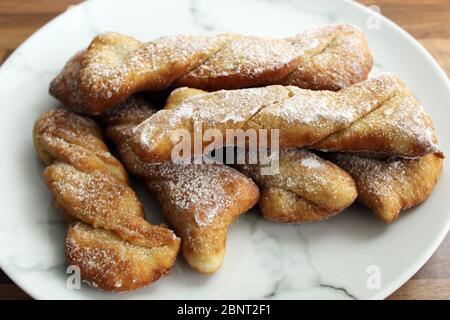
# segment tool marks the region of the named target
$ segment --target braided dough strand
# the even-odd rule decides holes
[[[428,198],[437,182],[442,171],[443,163],[443,159],[439,156],[435,154],[431,154],[415,159],[399,159],[383,161],[361,157],[356,155],[335,153],[327,156],[334,162],[348,172],[356,181],[358,192],[358,201],[364,204],[372,210],[379,218],[388,223],[397,219],[402,211],[412,207],[422,202]]]
[[[224,258],[228,228],[232,222],[255,205],[259,198],[259,191],[255,184],[249,179],[234,169],[224,165],[190,164],[178,164],[168,163],[157,165],[142,163],[130,148],[133,128],[142,121],[151,116],[154,112],[144,100],[133,97],[121,106],[107,113],[101,120],[107,125],[106,132],[116,145],[118,150],[125,165],[130,172],[144,178],[148,187],[157,197],[162,206],[165,216],[181,238],[181,248],[184,258],[193,269],[201,273],[210,274],[218,270]]]
[[[259,203],[264,218],[272,221],[286,223],[298,223],[318,221],[331,217],[341,212],[355,201],[357,194],[356,186],[351,176],[337,166],[308,151],[299,149],[280,150],[279,159],[279,173],[272,175],[261,175],[262,163],[235,165],[237,169],[254,180],[261,189],[261,199]]]
[[[163,226],[155,226],[145,222],[143,209],[133,190],[128,185],[128,177],[120,162],[111,155],[103,141],[100,130],[93,121],[62,110],[51,110],[40,116],[35,125],[33,135],[35,145],[38,155],[47,166],[44,171],[44,180],[54,196],[57,205],[73,222],[69,227],[65,242],[66,256],[69,264],[78,266],[85,281],[92,285],[108,291],[122,291],[135,289],[154,281],[163,275],[168,273],[175,260],[179,246],[179,240],[170,230]]]
[[[318,221],[328,218],[341,212],[353,203],[357,195],[355,183],[350,175],[332,163],[323,159],[309,151],[301,149],[281,150],[278,156],[279,173],[271,175],[263,175],[261,169],[268,166],[261,163],[249,164],[248,150],[245,164],[235,164],[234,167],[257,183],[261,193],[259,204],[261,211],[265,219],[283,223],[298,223]],[[205,93],[201,90],[188,88],[181,88],[172,92],[164,109],[173,109],[190,97]]]
[[[253,165],[248,164],[236,166],[239,170],[252,178],[261,189],[260,207],[265,218],[279,222],[300,222],[321,220],[339,212],[353,202],[356,196],[355,182],[339,168],[306,150],[292,149],[281,151],[279,157],[280,174],[274,175],[261,175],[261,164]],[[358,191],[358,200],[368,206],[380,218],[386,222],[391,222],[398,218],[401,211],[421,203],[430,195],[441,173],[443,163],[442,154],[432,153],[416,159],[386,159],[386,155],[361,152],[360,155],[341,153],[321,153],[327,158],[339,165],[355,179]],[[352,134],[358,131],[357,135],[362,133],[360,128],[365,126],[380,130],[380,120],[400,131],[411,125],[410,117],[418,117],[422,109],[408,91],[398,93],[381,107],[365,118],[363,126],[358,125],[342,131]],[[181,88],[172,92],[164,109],[174,109],[189,97],[206,93],[196,89]],[[412,111],[419,110],[416,114],[407,113],[409,104],[413,106]],[[332,134],[329,140],[336,139],[341,134]]]
[[[189,133],[192,142],[197,138],[196,132],[204,133],[207,129],[213,129],[221,133],[225,144],[231,141],[226,141],[227,129],[249,129],[279,129],[279,148],[298,148],[307,146],[316,149],[328,151],[366,152],[411,157],[418,157],[429,153],[438,152],[437,141],[431,120],[418,102],[400,79],[387,73],[376,78],[365,81],[337,92],[327,91],[312,91],[290,86],[274,86],[196,94],[169,109],[159,111],[134,129],[133,149],[140,159],[147,162],[162,162],[171,160],[171,153],[178,141],[172,139],[175,133],[182,129]],[[203,149],[211,142],[202,139]]]
[[[337,90],[366,79],[372,65],[372,58],[364,35],[358,28],[348,25],[331,25],[310,30],[293,37],[284,39],[274,39],[234,34],[225,34],[211,37],[182,35],[162,37],[150,42],[143,43],[133,38],[116,33],[103,33],[94,38],[89,47],[72,58],[50,85],[50,92],[64,104],[76,112],[90,114],[97,114],[116,106],[134,93],[141,91],[159,91],[169,87],[189,86],[206,90],[234,89],[272,84],[294,85],[310,89]]]

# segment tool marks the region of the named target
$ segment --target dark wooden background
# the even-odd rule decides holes
[[[381,9],[381,13],[400,25],[409,32],[425,46],[437,60],[449,75],[450,73],[450,0],[360,0],[367,5],[378,5]],[[55,16],[66,10],[69,5],[79,4],[80,0],[0,0],[0,63],[31,34]],[[445,240],[433,256],[419,272],[388,299],[450,299],[450,235]],[[0,299],[23,299],[29,297],[19,288],[0,270]]]

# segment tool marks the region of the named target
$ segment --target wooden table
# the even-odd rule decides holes
[[[449,75],[450,73],[450,0],[361,0],[360,2],[369,5],[376,5],[381,9],[381,13],[388,17],[408,31],[426,47],[442,66]],[[48,21],[65,10],[69,6],[80,2],[80,0],[0,0],[0,63],[30,35]],[[388,299],[450,299],[450,236],[449,234],[434,255],[418,273],[402,287]],[[18,299],[29,298],[26,294],[11,282],[5,274],[0,271],[0,299]]]

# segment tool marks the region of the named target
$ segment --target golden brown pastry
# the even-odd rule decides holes
[[[139,288],[154,281],[167,274],[175,261],[179,246],[179,240],[172,231],[163,226],[154,226],[145,221],[143,209],[133,190],[129,187],[127,175],[121,164],[109,152],[102,140],[99,128],[90,120],[60,109],[46,112],[36,121],[33,133],[33,138],[38,155],[47,166],[44,172],[44,180],[51,191],[59,208],[74,221],[69,228],[65,241],[65,249],[67,261],[70,265],[77,265],[80,269],[82,278],[91,285],[107,291],[124,291]]]
[[[57,203],[65,212],[71,216],[95,227],[113,231],[123,239],[134,244],[151,248],[157,246],[162,246],[177,240],[169,229],[147,223],[143,217],[143,209],[133,190],[127,185],[110,175],[98,172],[85,173],[66,163],[57,161],[44,170],[44,180],[54,196]]]
[[[225,34],[211,37],[182,35],[162,37],[147,43],[143,43],[133,38],[116,33],[104,33],[95,37],[87,49],[81,52],[69,61],[62,71],[51,83],[50,92],[66,106],[79,113],[97,114],[109,108],[114,107],[134,93],[141,91],[159,91],[169,87],[188,86],[208,90],[233,89],[270,84],[297,85],[303,88],[337,90],[366,79],[372,65],[372,58],[364,35],[357,27],[346,25],[332,25],[310,30],[287,39],[273,39],[233,34]]]
[[[261,169],[270,165],[254,164],[249,164],[248,153],[246,157],[246,164],[234,165],[237,169],[254,180],[260,188],[261,196],[259,203],[263,216],[268,220],[285,223],[297,223],[323,220],[340,212],[353,203],[357,195],[356,186],[352,178],[344,171],[330,162],[325,160],[306,150],[294,149],[280,151],[278,159],[279,173],[271,175],[264,175]],[[188,88],[178,88],[171,93],[164,109],[173,109],[190,97],[205,93],[201,90]]]
[[[400,159],[388,161],[383,161],[375,159],[364,158],[359,156],[342,153],[331,154],[330,159],[349,173],[356,181],[358,192],[358,200],[371,209],[379,218],[388,223],[397,219],[401,211],[416,205],[424,201],[431,193],[441,173],[443,164],[443,158],[439,155],[431,154],[415,159]]]
[[[132,130],[135,126],[154,112],[144,100],[133,98],[119,108],[107,113],[101,120],[108,126],[106,132],[116,145],[122,159],[129,172],[144,178],[148,187],[157,197],[169,222],[181,240],[181,249],[186,262],[196,271],[207,274],[211,274],[218,270],[224,259],[228,227],[234,220],[254,206],[259,198],[259,191],[255,184],[248,178],[234,169],[224,165],[214,164],[179,164],[167,163],[159,165],[146,164],[140,161],[130,148],[130,144],[132,137]]]
[[[246,212],[256,204],[259,198],[259,191],[257,187],[251,180],[230,167],[218,164],[190,164],[184,165],[162,164],[145,174],[147,186],[157,197],[162,206],[168,221],[182,240],[182,253],[188,264],[196,271],[207,274],[216,272],[221,265],[224,258],[227,236],[229,225],[241,215]]]
[[[178,247],[174,241],[172,245],[156,246],[150,248],[133,244],[120,238],[116,233],[100,228],[96,228],[83,222],[79,221],[70,224],[65,240],[65,250],[68,263],[79,267],[84,281],[90,285],[106,291],[127,291],[136,289],[149,284],[168,274],[175,260]]]
[[[357,192],[355,183],[350,175],[332,163],[323,159],[308,151],[299,149],[281,150],[279,157],[279,174],[263,175],[260,168],[265,166],[260,164],[254,165],[250,164],[236,165],[237,169],[254,180],[260,188],[261,196],[259,204],[264,218],[275,222],[292,223],[319,221],[337,214],[352,204],[357,196]]]
[[[357,152],[366,151],[411,157],[424,155],[438,150],[436,145],[437,141],[431,119],[399,78],[385,74],[352,86],[337,92],[327,91],[312,91],[290,86],[272,86],[257,88],[223,91],[193,95],[174,108],[167,110],[161,110],[135,128],[134,133],[133,149],[140,159],[146,162],[162,162],[171,160],[172,152],[179,141],[172,139],[174,134],[182,129],[189,133],[192,142],[197,124],[202,124],[201,132],[211,129],[221,132],[225,144],[227,129],[279,129],[279,148],[297,148],[305,146],[322,150]],[[211,142],[203,139],[203,149]]]
[[[168,110],[173,109],[177,107],[188,98],[194,96],[207,93],[207,91],[202,90],[193,88],[185,87],[181,87],[172,91],[168,97],[165,104],[164,109]]]
[[[108,149],[102,139],[102,135],[101,131],[95,123],[90,119],[72,114],[61,109],[56,110],[51,110],[45,113],[38,118],[33,129],[33,139],[36,151],[39,157],[45,165],[49,165],[58,160],[69,164],[80,170],[87,172],[101,172],[111,175],[125,183],[129,182],[126,171],[118,160],[110,154]]]

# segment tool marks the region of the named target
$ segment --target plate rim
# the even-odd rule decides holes
[[[398,277],[394,280],[388,286],[374,294],[371,299],[376,300],[385,299],[397,290],[415,275],[420,270],[436,251],[447,235],[450,229],[450,216],[448,216],[445,224],[440,233],[415,262]],[[394,30],[404,37],[416,47],[420,52],[433,66],[440,78],[440,80],[447,87],[447,91],[450,91],[450,80],[446,73],[440,65],[427,49],[416,39],[408,32],[400,26],[388,18],[381,14],[380,17],[383,22],[387,24]],[[350,0],[343,0],[343,1],[354,5],[362,10],[368,10],[368,7],[358,2]]]

